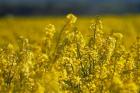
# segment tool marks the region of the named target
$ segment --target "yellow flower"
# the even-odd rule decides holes
[[[79,83],[81,82],[81,78],[78,76],[76,77],[74,77],[76,82]]]
[[[125,84],[123,92],[126,93],[138,93],[138,88],[136,84],[132,81],[129,81]]]
[[[77,85],[80,84],[81,84],[81,78],[78,76],[73,76],[72,81],[73,83]]]
[[[7,49],[14,49],[13,45],[10,43],[9,43],[7,47],[9,48]]]
[[[38,93],[44,93],[45,92],[45,88],[39,83],[37,83],[38,87],[37,91],[35,92]]]
[[[52,38],[55,32],[55,26],[51,24],[47,25],[45,29],[46,33],[46,37],[50,39]]]
[[[115,76],[113,79],[113,84],[117,87],[123,87],[123,83],[120,78]]]
[[[10,42],[7,47],[9,53],[13,53],[14,51],[14,47]]]
[[[55,26],[51,24],[50,24],[46,26],[45,30],[47,31],[54,32],[55,30]]]
[[[66,17],[68,20],[70,24],[72,24],[76,22],[77,18],[76,16],[72,14],[68,14]]]
[[[120,33],[114,33],[113,36],[117,39],[121,40],[123,37],[124,36]]]

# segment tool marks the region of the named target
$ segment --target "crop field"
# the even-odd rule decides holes
[[[37,41],[43,37],[45,32],[45,26],[49,24],[53,24],[55,26],[56,30],[56,31],[60,31],[65,23],[66,20],[68,20],[64,18],[66,17],[7,17],[3,18],[0,18],[0,39],[3,40],[5,39],[11,42],[15,43],[14,39],[15,39],[14,35],[15,33],[19,35],[21,35],[25,37],[30,38],[30,40]],[[129,16],[101,16],[101,17],[103,24],[103,32],[120,32],[124,35],[123,40],[127,40],[128,41],[123,43],[128,43],[128,44],[133,42],[138,34],[140,34],[139,28],[140,20],[140,16],[138,15],[132,16],[127,15]],[[87,35],[92,32],[89,30],[90,24],[95,22],[96,17],[81,17],[79,16],[77,20],[76,25],[81,32],[82,32],[85,37]],[[0,44],[4,43],[8,43],[4,41],[2,42],[0,42]]]
[[[87,17],[76,16],[72,14],[69,14],[65,17],[13,17],[11,16],[3,18],[0,18],[0,93],[140,93],[140,30],[140,16],[138,15],[115,16]]]

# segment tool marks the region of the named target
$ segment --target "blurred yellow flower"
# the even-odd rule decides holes
[[[77,21],[77,17],[76,16],[72,14],[69,14],[65,17],[67,18],[69,23],[72,24],[76,22]]]

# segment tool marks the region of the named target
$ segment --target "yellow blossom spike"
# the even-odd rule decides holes
[[[68,20],[70,24],[76,23],[77,19],[77,17],[76,16],[72,14],[68,14],[66,17]]]

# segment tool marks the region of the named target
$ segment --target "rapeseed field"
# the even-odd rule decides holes
[[[32,17],[28,18],[20,17],[9,17],[0,19],[0,93],[140,93],[140,31],[139,33],[140,16],[114,16],[92,17],[78,17],[72,14],[69,14],[65,17],[38,17],[36,18]]]

